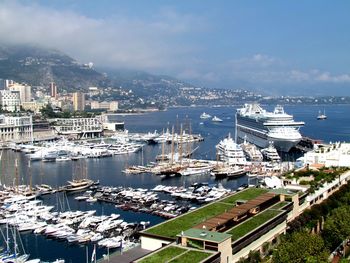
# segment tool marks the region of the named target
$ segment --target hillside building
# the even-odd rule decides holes
[[[50,95],[51,97],[56,99],[57,97],[57,87],[55,83],[53,82],[51,82],[50,85]]]
[[[77,92],[73,93],[73,107],[74,111],[84,111],[85,109],[85,94],[81,92]]]
[[[25,102],[29,102],[32,100],[31,87],[31,86],[25,84],[13,83],[8,85],[8,90],[14,91],[18,91],[20,95],[20,99],[21,103]]]

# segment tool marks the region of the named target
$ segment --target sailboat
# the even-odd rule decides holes
[[[70,181],[68,181],[68,185],[64,187],[64,190],[68,192],[79,191],[83,190],[87,188],[88,188],[94,184],[94,181],[90,179],[87,178],[87,173],[83,166],[82,170],[83,178],[79,179],[74,179]]]
[[[322,115],[321,111],[319,111],[317,118],[317,120],[323,120],[327,119],[327,116],[325,114],[325,109]]]

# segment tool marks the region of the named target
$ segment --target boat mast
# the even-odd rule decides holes
[[[179,155],[178,157],[180,161],[180,167],[182,164],[182,141],[183,137],[182,139],[183,131],[183,127],[181,123],[180,130],[180,145],[178,142],[179,150],[178,155]]]
[[[171,165],[173,165],[174,159],[174,126],[172,126],[172,135],[171,150]]]
[[[237,135],[238,137],[237,132],[237,112],[236,110],[235,117],[235,141],[237,144]]]
[[[19,188],[18,184],[19,185],[18,170],[18,161],[16,157],[15,162],[15,173],[16,187],[16,193],[18,193]]]
[[[29,190],[30,188],[30,193],[32,193],[32,178],[31,167],[31,163],[29,159],[28,162],[28,168],[29,172],[28,170],[29,174],[29,188],[30,186]]]

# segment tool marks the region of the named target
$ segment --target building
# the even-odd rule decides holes
[[[18,91],[20,95],[20,97],[21,103],[26,102],[30,102],[32,99],[31,90],[31,86],[25,84],[13,83],[14,84],[9,84],[8,89],[9,90],[14,91]]]
[[[50,96],[53,98],[57,98],[57,87],[55,83],[53,82],[51,82],[50,85]]]
[[[301,158],[302,164],[300,165],[322,165],[326,167],[333,167],[331,166],[339,167],[350,167],[350,143],[342,143],[338,142],[330,145],[321,145],[317,146],[314,150],[308,152]]]
[[[0,115],[0,141],[3,142],[7,142],[11,141],[18,142],[27,141],[31,141],[33,137],[33,133],[32,116],[25,116],[15,117],[3,115]]]
[[[105,110],[114,111],[118,110],[118,101],[109,101],[111,102],[105,101],[101,102],[95,101],[91,101],[91,109],[98,109]]]
[[[4,90],[0,90],[0,104],[2,109],[11,112],[15,112],[20,111],[20,102],[21,104],[20,98],[20,94],[18,91]]]
[[[55,124],[54,126],[57,133],[61,135],[70,135],[79,138],[92,138],[101,137],[103,130],[103,126],[99,118],[59,118],[54,120]]]
[[[35,113],[39,113],[41,109],[45,107],[47,104],[47,102],[42,102],[32,101],[30,102],[23,102],[21,105],[23,109],[24,110],[28,110]]]
[[[77,92],[73,93],[73,107],[74,111],[84,111],[85,107],[85,94],[81,92]]]

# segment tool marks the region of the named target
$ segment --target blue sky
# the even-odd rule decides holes
[[[5,1],[0,3],[0,34],[9,36],[7,41],[14,43],[35,43],[60,49],[82,62],[93,61],[96,66],[105,66],[141,70],[156,74],[167,74],[200,85],[209,87],[258,89],[272,95],[279,94],[283,95],[314,92],[318,95],[329,94],[350,95],[348,91],[350,84],[350,1],[235,1],[223,0],[211,1],[207,0],[159,1],[115,1],[111,0],[93,1],[78,1]],[[16,19],[12,19],[16,9]]]

